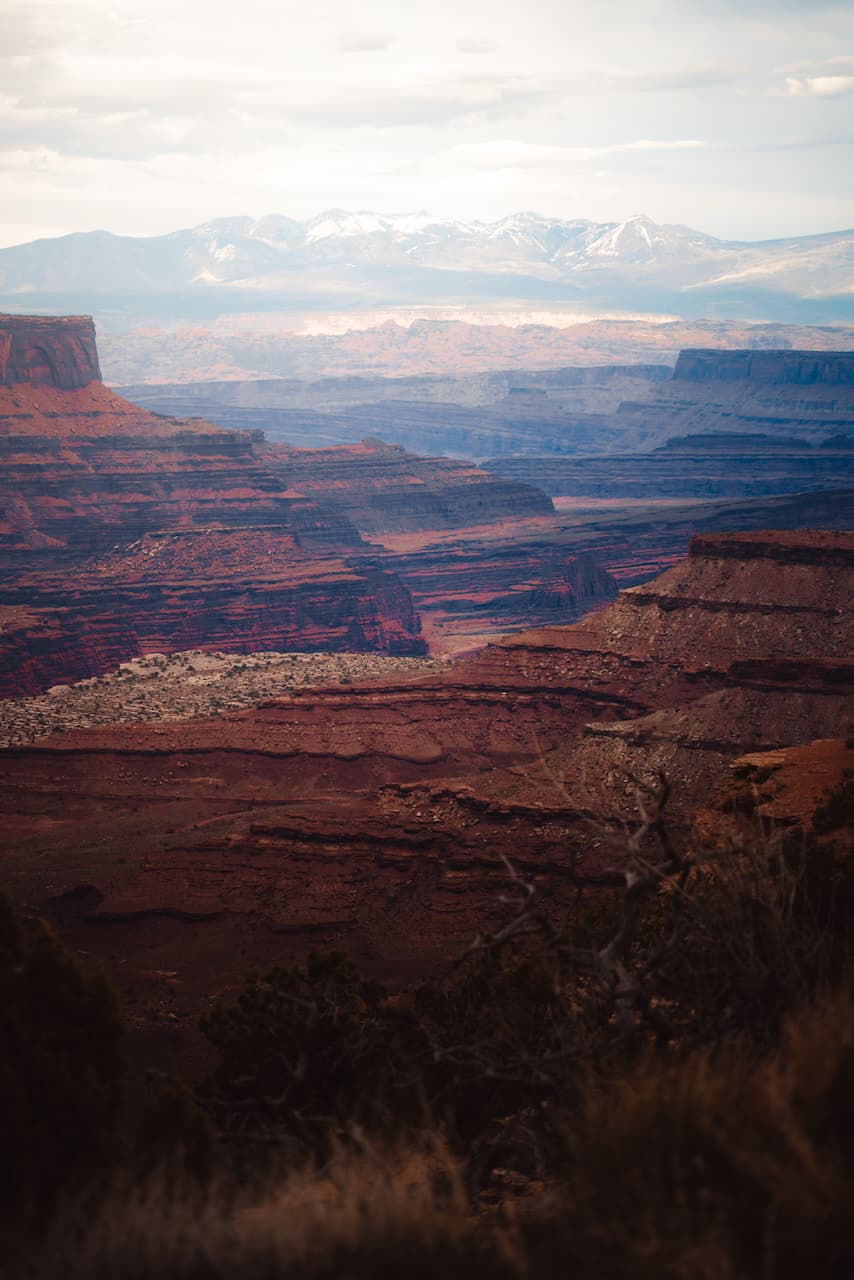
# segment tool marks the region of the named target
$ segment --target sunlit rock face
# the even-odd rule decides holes
[[[69,391],[101,380],[93,321],[90,317],[82,316],[56,318],[0,315],[0,386],[27,384],[34,387],[53,387]]]

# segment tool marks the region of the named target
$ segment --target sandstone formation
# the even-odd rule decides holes
[[[742,495],[796,491],[842,484],[850,474],[851,458],[843,456],[847,436],[854,435],[854,355],[845,352],[684,349],[673,372],[659,364],[535,367],[453,376],[374,378],[352,376],[300,382],[288,378],[131,387],[129,395],[151,409],[179,414],[198,413],[226,428],[249,427],[263,430],[269,439],[304,448],[354,443],[366,435],[422,453],[433,452],[485,461],[494,474],[538,485],[551,494],[611,497]],[[725,464],[708,437],[728,438],[734,464]],[[670,443],[672,437],[688,437],[690,458]],[[822,446],[837,436],[832,457],[804,446]]]
[[[443,963],[487,922],[500,918],[505,853],[557,914],[570,910],[577,894],[613,877],[624,847],[621,823],[636,821],[636,782],[664,767],[674,784],[671,817],[675,838],[688,839],[691,813],[727,762],[743,754],[840,734],[854,709],[851,617],[854,534],[765,532],[698,537],[686,562],[578,623],[515,635],[427,678],[296,689],[253,710],[182,722],[92,727],[0,753],[0,802],[7,839],[4,873],[16,899],[53,916],[78,947],[126,962],[115,971],[147,1036],[191,1034],[199,1004],[209,994],[239,980],[241,972],[322,945],[345,946],[365,967],[402,981]]]
[[[854,354],[850,351],[779,351],[691,349],[680,352],[673,377],[678,382],[743,381],[772,385],[817,386],[854,386]]]
[[[481,526],[474,530],[441,531],[381,536],[385,550],[381,562],[401,576],[410,588],[423,622],[424,633],[435,653],[460,654],[524,627],[526,619],[539,625],[565,624],[613,599],[615,581],[621,588],[641,583],[684,559],[694,533],[770,527],[830,529],[849,528],[854,510],[854,488],[747,500],[679,504],[665,501],[623,506],[608,501],[567,503],[554,518]]]
[[[244,655],[188,649],[172,654],[154,654],[125,662],[103,677],[92,677],[70,685],[55,685],[42,695],[0,700],[0,747],[30,743],[50,735],[100,725],[157,722],[213,716],[221,712],[252,708],[295,689],[320,684],[348,684],[430,675],[446,669],[442,659],[397,657],[380,654],[256,652]]]
[[[65,390],[77,389],[101,380],[96,346],[94,325],[90,317],[66,317],[56,318],[0,315],[0,386],[9,387],[24,384],[34,387],[50,387]]]
[[[818,442],[854,423],[854,352],[841,350],[821,352],[790,350],[769,351],[688,349],[681,351],[671,381],[653,389],[645,398],[624,402],[616,416],[645,445],[662,444],[667,437],[700,431],[764,431]]]
[[[854,849],[854,738],[850,724],[847,738],[817,740],[806,745],[748,754],[731,762],[695,818],[693,838],[698,845],[715,850],[749,849],[761,842],[761,847],[786,848],[794,855],[804,852],[805,842],[832,844],[835,857],[850,856]]]
[[[263,430],[269,439],[304,448],[356,442],[367,434],[414,451],[477,459],[547,450],[561,454],[613,446],[610,418],[622,402],[642,396],[647,385],[667,381],[673,372],[669,365],[640,363],[497,370],[476,374],[383,377],[353,376],[302,382],[291,379],[230,381],[163,385],[138,384],[122,390],[130,399],[158,412],[201,415],[225,427],[246,426]]]
[[[96,675],[146,651],[195,647],[248,649],[345,649],[419,655],[427,650],[407,587],[380,566],[352,569],[349,558],[368,549],[353,525],[334,507],[321,507],[292,490],[255,455],[257,440],[248,432],[224,432],[201,420],[164,419],[124,401],[99,382],[92,321],[3,318],[6,382],[0,389],[0,694],[33,693],[53,683]]]

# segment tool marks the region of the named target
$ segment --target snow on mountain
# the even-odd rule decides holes
[[[848,232],[753,243],[724,241],[681,225],[658,224],[641,213],[621,222],[598,223],[583,219],[563,220],[523,211],[491,222],[437,218],[424,211],[395,214],[332,209],[303,221],[279,215],[222,217],[160,237],[119,237],[102,231],[37,241],[0,250],[0,309],[20,295],[53,298],[75,294],[135,298],[145,294],[184,295],[235,289],[281,299],[341,296],[360,306],[380,299],[435,300],[463,289],[468,298],[507,296],[571,299],[619,307],[677,310],[681,299],[696,310],[704,302],[763,307],[769,319],[780,311],[774,299],[835,299],[848,308],[854,289],[854,233]]]

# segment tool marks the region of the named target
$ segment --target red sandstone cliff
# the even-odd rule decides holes
[[[189,1026],[201,998],[252,964],[267,964],[316,943],[344,946],[384,975],[408,975],[443,961],[489,919],[503,880],[502,852],[539,886],[552,910],[569,910],[579,882],[597,883],[620,860],[622,820],[635,816],[634,784],[627,778],[663,766],[674,785],[673,830],[684,835],[690,811],[728,761],[748,751],[836,735],[854,710],[850,601],[854,575],[852,535],[763,533],[697,540],[688,561],[581,623],[517,635],[428,680],[303,690],[252,711],[203,720],[85,730],[0,755],[0,806],[9,844],[6,871],[18,897],[39,909],[63,911],[78,884],[95,887],[75,936],[86,949],[121,953],[133,980],[143,982],[152,944],[164,969],[177,970]]]
[[[39,388],[48,387],[66,390],[78,389],[101,380],[93,322],[90,317],[69,317],[53,318],[30,316],[0,315],[0,386],[9,387],[21,384]]]
[[[0,694],[28,693],[51,683],[97,674],[122,660],[156,648],[316,648],[420,654],[426,650],[409,591],[393,573],[377,567],[354,569],[349,562],[355,552],[369,550],[347,518],[292,491],[257,458],[253,434],[220,430],[203,421],[165,419],[129,404],[100,383],[92,320],[3,317],[0,322],[3,375],[0,402]],[[147,552],[148,573],[140,573],[138,553],[122,549],[156,535]],[[163,555],[166,545],[181,546],[181,557]]]
[[[82,677],[153,645],[174,646],[190,635],[198,642],[239,650],[254,642],[287,648],[344,646],[385,652],[422,653],[426,647],[408,592],[430,618],[424,634],[444,650],[471,646],[482,636],[542,621],[568,621],[614,597],[616,587],[602,567],[572,548],[529,539],[513,555],[495,545],[495,532],[533,528],[552,520],[552,503],[540,490],[492,475],[468,463],[442,458],[421,458],[373,441],[341,449],[294,450],[261,442],[256,433],[218,429],[201,419],[171,419],[147,412],[113,394],[98,379],[91,321],[17,317],[9,322],[7,374],[17,380],[0,388],[0,606],[25,608],[24,616],[8,612],[0,641],[0,693],[33,692],[41,683]],[[209,548],[217,533],[183,544],[199,549],[196,595],[169,582],[124,590],[121,549],[157,531],[218,530],[243,531],[249,578],[241,589],[237,573],[217,593],[232,592],[234,600],[213,610],[202,605]],[[361,538],[428,528],[467,532],[465,549],[436,546],[425,556],[387,555]],[[277,580],[272,596],[254,587],[250,531],[270,527],[291,537],[287,556],[264,561]],[[362,584],[354,596],[350,586],[354,573]],[[189,617],[179,627],[174,620],[184,609]],[[252,616],[266,600],[267,617]],[[156,622],[159,599],[165,616]]]

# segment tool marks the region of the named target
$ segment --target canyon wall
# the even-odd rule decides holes
[[[369,438],[354,446],[318,449],[294,449],[270,443],[257,449],[257,456],[270,471],[311,500],[334,508],[366,534],[472,527],[507,520],[550,515],[555,508],[542,489],[491,474],[472,464],[447,458],[420,457]]]
[[[165,419],[124,401],[100,383],[92,322],[84,318],[61,320],[23,317],[1,322],[5,378],[0,399],[0,694],[33,693],[49,684],[96,675],[125,659],[160,648],[308,648],[422,654],[426,646],[408,588],[383,567],[351,568],[351,556],[371,550],[339,507],[318,504],[294,491],[257,456],[258,437],[247,432],[223,431],[200,419]]]
[[[291,379],[153,385],[137,384],[121,391],[134,401],[156,411],[180,415],[199,414],[227,428],[246,426],[262,429],[268,438],[302,448],[357,443],[367,434],[416,452],[472,459],[547,450],[561,453],[609,446],[609,420],[622,402],[643,395],[646,385],[668,381],[673,370],[666,364],[638,364],[495,370],[478,374],[437,374],[421,377],[350,376],[302,382]]]
[[[643,453],[564,458],[550,456],[503,458],[484,463],[486,469],[506,479],[538,485],[554,497],[585,497],[628,500],[678,498],[741,497],[819,491],[854,483],[854,436],[838,438],[815,448],[796,438],[769,437],[763,433],[733,432],[677,437],[659,448]]]
[[[426,678],[301,689],[252,710],[189,721],[91,728],[0,753],[0,806],[7,838],[6,876],[16,899],[59,920],[76,945],[105,957],[123,985],[147,994],[143,1022],[154,1032],[163,1007],[175,1014],[168,1033],[192,1041],[199,1004],[250,968],[284,961],[318,945],[346,948],[368,971],[402,981],[441,965],[507,911],[504,854],[560,919],[580,893],[614,881],[626,850],[622,823],[637,824],[637,782],[665,770],[673,788],[670,819],[674,840],[688,840],[691,813],[728,762],[746,753],[840,735],[854,708],[850,602],[854,580],[854,535],[767,532],[696,539],[687,561],[577,624],[518,634]],[[152,968],[152,948],[170,979],[174,1000]]]

